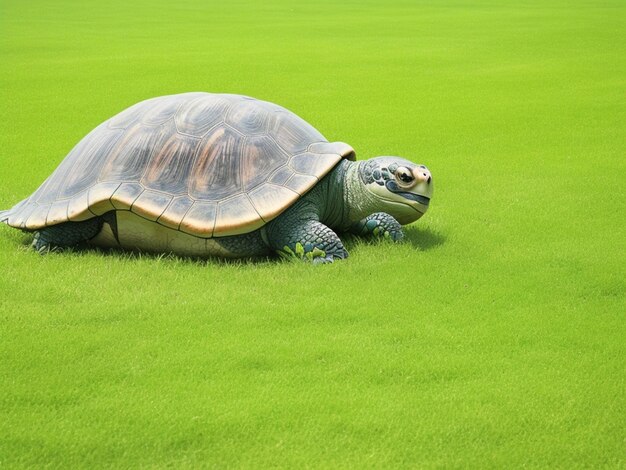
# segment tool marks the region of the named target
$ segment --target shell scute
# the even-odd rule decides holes
[[[173,195],[178,195],[187,194],[187,175],[192,174],[192,166],[194,162],[194,155],[199,143],[199,139],[184,135],[176,134],[172,134],[168,140],[164,142],[163,146],[154,152],[141,180],[141,182],[146,188],[169,193]]]
[[[102,125],[91,132],[73,148],[55,171],[33,195],[32,200],[41,204],[52,203],[59,199],[70,198],[87,189],[92,185],[111,150],[122,136],[125,131],[117,129],[109,129]]]
[[[130,209],[136,200],[142,193],[145,189],[140,183],[122,183],[111,197],[111,202],[115,209],[122,210],[130,210]]]
[[[305,194],[311,187],[317,183],[318,179],[314,176],[299,174],[294,174],[284,185],[285,187],[294,191],[301,195]]]
[[[257,101],[250,101],[246,100],[232,107],[226,118],[225,122],[230,126],[244,135],[255,135],[267,133],[270,123],[273,119],[273,113],[265,108]]]
[[[22,229],[26,229],[26,222],[30,217],[30,216],[38,206],[36,203],[32,203],[25,206],[23,210],[18,212],[14,217],[12,221],[10,218],[9,223],[13,226]]]
[[[100,171],[112,149],[120,139],[123,134],[122,130],[115,129],[111,130],[102,128],[99,132],[92,133],[92,138],[87,141],[86,147],[74,150],[69,157],[73,163],[67,177],[62,186],[62,190],[59,193],[59,197],[71,197],[80,192],[89,188],[98,177]]]
[[[212,237],[214,228],[217,209],[217,203],[211,202],[204,202],[196,201],[185,215],[180,225],[179,230],[190,234],[208,238]]]
[[[100,183],[95,185],[88,190],[88,204],[90,212],[96,215],[101,215],[115,208],[110,200],[113,194],[118,188],[121,185],[118,183]]]
[[[173,118],[186,95],[172,95],[166,97],[158,98],[148,101],[145,111],[142,115],[140,121],[143,124],[147,126],[159,126]]]
[[[36,229],[39,226],[46,221],[50,207],[49,203],[45,205],[37,205],[24,223],[24,227],[28,230]]]
[[[75,222],[87,220],[95,216],[89,209],[88,190],[86,190],[71,199],[68,206],[68,220]]]
[[[210,95],[202,95],[183,104],[176,113],[175,122],[178,132],[197,137],[203,137],[214,126],[222,122],[231,105],[231,101],[225,98],[217,97]]]
[[[145,108],[149,106],[150,100],[140,102],[130,107],[118,114],[108,120],[107,124],[110,129],[126,129],[131,125],[137,123],[141,118],[144,112]]]
[[[248,195],[254,207],[262,219],[266,222],[271,220],[280,214],[280,209],[285,202],[289,205],[293,204],[300,196],[298,193],[281,185],[266,183],[251,191]]]
[[[171,195],[149,190],[145,190],[134,202],[131,207],[131,211],[149,220],[156,221],[165,210],[170,203],[172,199]]]
[[[161,224],[170,228],[178,229],[185,215],[194,203],[193,200],[186,196],[181,196],[183,197],[174,198],[165,210],[157,220]]]
[[[46,222],[45,222],[47,226],[54,225],[68,220],[67,211],[68,213],[69,200],[60,200],[62,201],[57,201],[51,204],[50,208],[47,215]]]
[[[197,149],[193,166],[188,179],[188,192],[194,199],[217,200],[239,193],[243,190],[240,168],[243,140],[240,135],[233,130],[225,126],[220,126],[215,128],[203,138]]]
[[[248,198],[246,194],[241,194],[218,203],[215,227],[213,233],[214,237],[235,235],[245,233],[261,227],[264,223],[260,216]]]
[[[314,176],[323,172],[329,165],[333,166],[341,160],[341,156],[334,154],[320,154],[305,153],[303,154],[297,155],[292,158],[289,163],[290,168],[294,171],[298,173]]]
[[[289,160],[290,155],[280,148],[272,138],[268,136],[251,136],[246,141],[245,150],[240,157],[239,162],[244,190],[251,190],[267,180],[267,178],[273,171],[286,164]]]
[[[277,185],[283,185],[293,174],[293,170],[286,164],[273,171],[275,172],[269,177],[268,182]]]
[[[108,182],[139,181],[150,164],[153,154],[165,144],[172,134],[172,125],[153,128],[138,124],[126,131],[123,137],[115,147],[111,150],[99,175],[99,181]]]
[[[288,114],[284,112],[275,113],[276,119],[271,128],[269,133],[281,148],[285,150],[288,154],[293,155],[304,152],[311,143],[326,140],[316,129],[309,125],[302,119],[292,114]]]

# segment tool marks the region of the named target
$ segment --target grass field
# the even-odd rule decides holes
[[[0,467],[284,467],[288,468],[431,467],[625,467],[626,197],[626,4],[622,1],[439,2],[409,1],[288,2],[0,1],[0,208],[8,208],[34,191],[80,138],[102,121],[139,100],[169,93],[201,91],[240,93],[279,103],[308,120],[330,140],[347,141],[361,158],[394,153],[430,166],[437,186],[429,214],[408,229],[408,241],[400,246],[346,239],[350,260],[320,267],[285,262],[225,263],[91,251],[40,256],[28,250],[29,235],[0,226]]]

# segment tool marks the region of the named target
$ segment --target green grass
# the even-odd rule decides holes
[[[417,1],[267,2],[0,1],[0,208],[7,208],[32,193],[80,138],[102,121],[139,100],[158,95],[196,90],[247,94],[281,104],[305,118],[330,139],[350,142],[361,159],[381,154],[399,154],[431,167],[437,188],[429,214],[408,230],[407,244],[348,242],[350,260],[320,267],[285,262],[225,263],[92,251],[40,256],[27,249],[28,235],[0,226],[0,467],[196,467],[600,467],[626,467],[625,430],[626,247],[625,174],[626,5],[622,1],[436,2]]]

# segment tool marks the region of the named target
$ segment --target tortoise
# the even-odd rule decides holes
[[[204,257],[256,257],[273,253],[323,263],[349,256],[336,232],[386,237],[398,242],[403,236],[401,225],[417,220],[427,211],[434,187],[428,168],[398,157],[385,156],[357,162],[354,149],[344,142],[330,142],[308,123],[283,107],[246,96],[197,92],[158,97],[137,103],[96,127],[72,149],[51,176],[28,198],[0,214],[0,222],[35,234],[32,246],[40,252],[82,244]]]

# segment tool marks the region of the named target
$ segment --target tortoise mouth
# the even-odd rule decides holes
[[[422,205],[428,207],[430,202],[430,198],[420,195],[408,192],[399,192],[395,193],[398,194],[407,199],[417,202]]]
[[[387,181],[385,185],[390,192],[397,194],[411,201],[416,202],[424,206],[428,207],[430,202],[430,198],[426,196],[421,195],[407,191],[403,191],[394,181]]]

